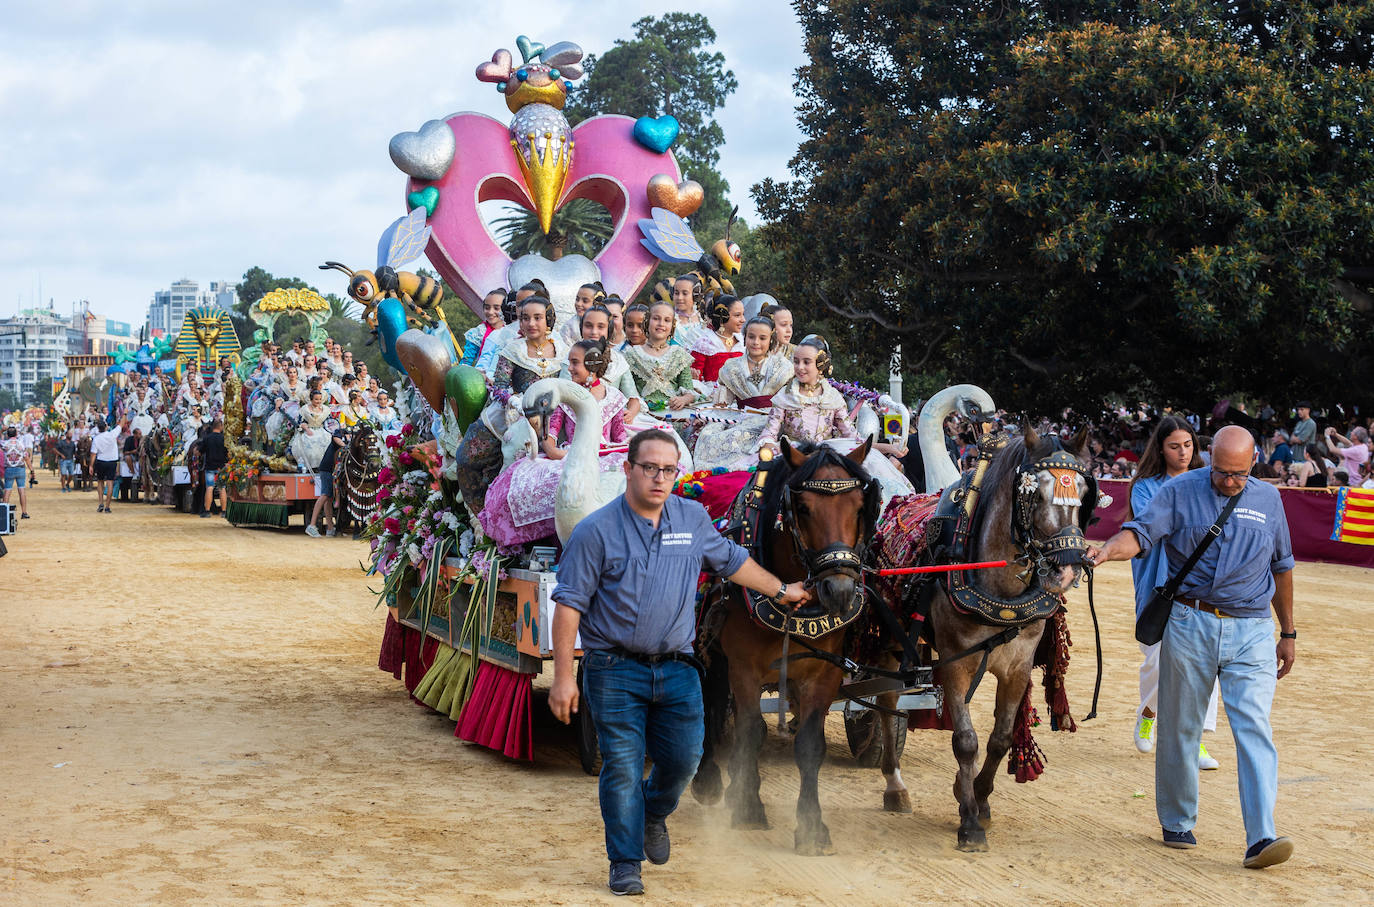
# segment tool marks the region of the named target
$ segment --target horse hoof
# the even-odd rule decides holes
[[[980,829],[975,832],[960,832],[957,848],[960,852],[975,853],[987,852],[989,849],[985,833]]]
[[[888,812],[905,813],[912,813],[912,807],[908,792],[905,790],[884,792],[883,799],[883,809]]]
[[[699,773],[694,779],[691,787],[694,798],[700,803],[707,805],[713,805],[721,800],[723,793],[723,786],[719,774],[709,777]]]

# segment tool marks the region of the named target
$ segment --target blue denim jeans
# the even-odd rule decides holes
[[[650,665],[601,650],[591,650],[582,656],[584,705],[591,709],[603,762],[599,780],[599,799],[605,830],[607,854],[611,862],[638,862],[644,860],[643,839],[646,818],[664,819],[675,810],[682,793],[695,774],[701,758],[704,733],[704,712],[699,673],[693,666],[676,660]],[[646,753],[654,764],[646,779],[643,770]]]
[[[1269,714],[1276,685],[1277,666],[1272,618],[1221,618],[1174,602],[1160,650],[1159,706],[1156,730],[1156,805],[1161,826],[1171,831],[1191,831],[1197,824],[1198,754],[1206,705],[1215,679],[1220,678],[1221,697],[1236,746],[1238,785],[1248,847],[1264,839],[1276,837],[1274,815],[1277,791],[1278,758],[1272,738]]]

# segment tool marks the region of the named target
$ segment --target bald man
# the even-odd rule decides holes
[[[1146,510],[1100,547],[1087,549],[1089,564],[1128,559],[1164,544],[1172,577],[1189,557],[1230,498],[1242,495],[1221,533],[1180,586],[1161,645],[1156,756],[1156,805],[1165,845],[1176,848],[1194,848],[1198,790],[1197,758],[1207,700],[1217,678],[1236,747],[1240,798],[1247,839],[1244,867],[1261,868],[1286,861],[1294,851],[1292,841],[1275,832],[1274,809],[1277,796],[1277,756],[1268,719],[1277,680],[1292,670],[1296,635],[1292,603],[1293,558],[1284,509],[1276,488],[1249,476],[1256,454],[1254,439],[1244,427],[1226,426],[1213,437],[1211,468],[1190,471],[1162,486]],[[1273,642],[1274,615],[1281,630],[1277,646]]]

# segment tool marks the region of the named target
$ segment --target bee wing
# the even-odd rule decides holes
[[[427,211],[423,206],[418,206],[407,217],[399,218],[384,232],[379,240],[378,251],[378,265],[397,268],[419,257],[422,253],[430,237],[431,229],[426,223]]]
[[[641,219],[638,224],[644,238],[640,241],[649,251],[662,261],[695,262],[705,253],[686,224],[680,217],[665,209],[654,207],[652,211],[653,219]]]

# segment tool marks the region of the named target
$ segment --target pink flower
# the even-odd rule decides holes
[[[412,505],[407,505],[403,507],[403,514],[408,516],[413,513],[414,509]]]
[[[376,502],[380,504],[384,502],[391,497],[392,494],[390,488],[384,486],[378,489],[376,496]]]
[[[386,446],[390,448],[399,448],[402,443],[399,437],[395,435],[388,435],[385,439]]]
[[[388,485],[392,484],[396,477],[394,472],[388,466],[384,466],[377,475],[377,482],[382,485]]]
[[[417,429],[415,425],[411,423],[408,423],[402,427],[402,434],[408,436],[416,433]]]
[[[414,458],[407,451],[402,451],[398,456],[399,462],[405,466],[410,466],[415,462]]]
[[[385,529],[388,533],[395,534],[399,534],[401,530],[401,523],[395,518],[389,517],[384,520]]]

